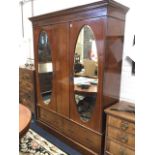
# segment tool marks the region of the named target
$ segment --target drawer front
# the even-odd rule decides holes
[[[33,95],[28,93],[21,93],[20,91],[19,96],[19,102],[23,104],[29,108],[33,113],[34,111],[34,105],[35,107],[34,103],[35,105],[35,100]]]
[[[19,71],[19,79],[24,80],[22,81],[27,81],[31,83],[35,82],[34,81],[34,71],[22,68],[20,68]]]
[[[33,112],[34,112],[35,100],[34,88],[32,84],[32,83],[21,81],[19,84],[19,102],[25,105]]]
[[[34,103],[34,94],[29,92],[20,92],[19,95],[20,100],[23,100],[23,102],[27,102]]]
[[[114,116],[108,116],[108,125],[115,127],[119,129],[128,133],[133,134],[135,133],[135,127],[134,123],[131,123],[125,120],[113,117]]]
[[[65,134],[69,137],[69,136],[81,144],[86,146],[87,147],[91,149],[99,154],[100,153],[101,143],[101,135],[97,135],[96,133],[91,132],[91,131],[80,126],[76,124],[72,124],[71,122],[66,122],[64,126],[64,130]]]
[[[40,119],[47,124],[52,127],[55,128],[66,136],[72,139],[89,148],[95,152],[100,153],[101,143],[101,135],[99,135],[91,131],[76,124],[70,121],[65,119],[54,113],[48,111],[41,108],[40,109]]]
[[[112,127],[108,127],[107,130],[107,136],[115,139],[122,143],[134,148],[135,146],[135,136],[131,134],[129,134],[125,132],[124,132]]]
[[[58,119],[57,115],[47,110],[41,109],[43,108],[39,108],[39,117],[41,120],[42,121],[46,123],[47,124],[52,127],[60,130],[61,132],[63,128],[62,124],[62,120],[60,119]]]
[[[20,81],[19,83],[19,87],[20,91],[34,91],[34,85],[32,83],[25,81]]]
[[[109,139],[107,141],[106,150],[106,154],[109,155],[135,155],[135,152],[133,150],[126,148],[123,146]]]

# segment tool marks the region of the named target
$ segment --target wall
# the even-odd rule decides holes
[[[33,12],[31,2],[25,1],[24,5],[23,6],[23,10],[24,30],[24,37],[23,37],[21,32],[19,46],[21,52],[19,55],[19,60],[20,60],[19,64],[24,64],[27,62],[27,58],[33,58],[33,46],[32,31],[32,27],[31,23],[28,19],[28,17],[34,16],[63,9],[72,7],[97,1],[98,0],[83,0],[79,2],[79,0],[60,0],[54,1],[54,3],[50,0],[34,0],[33,3]],[[121,95],[121,100],[124,100],[134,102],[135,98],[135,78],[136,77],[131,74],[131,66],[129,62],[127,61],[126,57],[127,55],[131,55],[132,52],[133,54],[133,49],[132,45],[133,41],[133,36],[135,33],[134,25],[134,21],[135,5],[133,1],[125,0],[116,0],[119,2],[129,7],[130,9],[127,14],[126,19],[125,37],[124,48],[123,62],[122,69],[122,77],[121,88],[121,92],[120,97]],[[22,33],[22,24],[20,22],[21,26],[21,30]],[[19,6],[19,12],[20,10],[20,4]]]

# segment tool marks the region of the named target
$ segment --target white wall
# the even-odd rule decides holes
[[[125,0],[116,0],[119,2],[129,7],[130,9],[127,14],[126,19],[125,37],[124,48],[123,62],[122,71],[121,92],[120,97],[121,95],[121,100],[124,100],[134,102],[135,98],[135,78],[131,73],[131,67],[129,63],[126,59],[126,56],[131,54],[131,51],[133,51],[132,42],[133,44],[133,36],[135,33],[134,25],[135,19],[134,20],[135,14],[134,16],[135,10],[135,4],[133,1]],[[20,64],[25,64],[27,60],[28,57],[33,58],[33,46],[32,31],[32,27],[31,22],[27,18],[32,16],[31,3],[32,2],[26,2],[23,7],[24,15],[24,37],[22,37],[22,33],[21,32],[19,47],[21,52],[20,55]],[[53,2],[54,1],[48,0],[34,0],[33,9],[34,7],[33,14],[34,16],[59,10],[65,9],[68,8],[75,6],[81,5],[97,1],[99,0],[81,0],[83,1],[75,0],[57,0]]]
[[[121,94],[120,95],[122,100],[125,100],[133,102],[135,101],[135,75],[134,77],[131,73],[131,68],[132,70],[130,63],[126,60],[126,56],[131,56],[131,52],[135,51],[134,50],[132,45],[133,43],[133,36],[135,33],[135,24],[134,26],[135,20],[135,5],[134,1],[126,0],[116,0],[119,2],[129,7],[130,8],[126,16],[125,36],[124,49],[123,61],[122,70],[121,90]]]

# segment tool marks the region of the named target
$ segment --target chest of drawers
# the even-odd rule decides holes
[[[24,67],[20,67],[19,70],[19,102],[23,104],[28,107],[31,111],[33,113],[34,113],[35,105],[35,84],[34,75],[35,69],[33,68]]]
[[[134,104],[122,101],[120,101],[120,102],[110,107],[105,110],[107,117],[106,131],[105,144],[105,155],[134,155],[135,153],[135,116],[133,112],[132,112],[134,109]]]

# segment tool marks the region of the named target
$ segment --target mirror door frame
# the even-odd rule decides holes
[[[102,41],[104,40],[105,36],[104,27],[105,27],[103,18],[94,18],[92,19],[82,20],[78,21],[74,21],[70,23],[71,27],[70,28],[70,66],[74,66],[74,53],[76,46],[76,44],[80,31],[84,25],[86,25],[90,26],[92,30],[96,40],[96,43],[98,55],[98,90],[97,96],[96,103],[94,107],[91,119],[87,122],[83,122],[80,118],[80,116],[77,110],[74,94],[74,86],[73,77],[74,75],[73,70],[70,70],[70,76],[72,80],[71,79],[70,86],[70,118],[75,121],[89,128],[93,129],[97,131],[101,131],[102,121],[102,119],[101,121],[103,107],[102,106],[101,99],[103,95],[102,93],[103,91],[103,68],[105,51],[104,47],[105,47]]]

